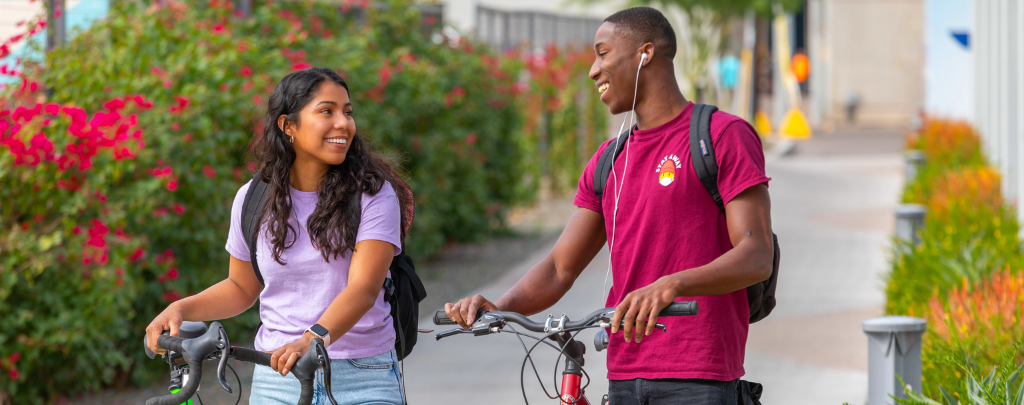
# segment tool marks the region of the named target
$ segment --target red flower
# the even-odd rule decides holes
[[[152,215],[155,217],[159,217],[167,215],[168,211],[167,208],[157,208],[152,211]]]
[[[175,290],[171,290],[164,292],[163,297],[164,300],[168,302],[172,302],[178,300],[180,297],[180,293]]]
[[[178,186],[178,184],[177,179],[172,179],[167,185],[167,190],[172,191],[172,192],[177,190]]]
[[[212,179],[216,177],[216,171],[209,165],[205,165],[202,170],[203,170],[204,176],[205,174],[208,178]]]
[[[179,109],[183,109],[187,107],[190,101],[191,100],[187,98],[182,96],[176,96],[175,98],[178,103]]]
[[[185,207],[178,203],[174,203],[172,208],[175,212],[176,214],[180,215],[184,214],[185,210]]]
[[[173,83],[171,80],[167,80],[163,82],[163,86],[166,88],[168,88],[172,87]]]
[[[80,227],[76,225],[73,229],[73,234],[76,235],[80,234]]]
[[[180,129],[180,124],[177,122],[173,122],[171,125],[171,129],[174,131],[179,131]]]
[[[295,63],[292,68],[294,70],[302,70],[307,69],[312,67],[312,65],[306,62],[298,62],[300,63]]]
[[[19,376],[19,374],[17,370],[15,369],[11,369],[13,370],[10,370],[9,374],[12,380],[16,380]]]
[[[176,268],[173,268],[169,269],[166,275],[168,279],[172,280],[176,280],[177,279],[179,274],[177,269]]]
[[[15,352],[8,357],[8,364],[13,365],[20,360],[20,352]]]
[[[225,29],[223,25],[217,25],[213,27],[213,32],[216,33],[222,33]]]
[[[145,253],[143,249],[139,247],[127,260],[131,263],[137,262],[138,260],[142,259]]]
[[[125,104],[124,103],[121,99],[114,99],[109,101],[104,104],[104,107],[109,110],[114,111],[124,108]]]
[[[117,268],[115,271],[115,272],[118,277],[122,277],[124,274],[124,270],[121,268]]]
[[[252,69],[248,66],[243,66],[240,71],[240,74],[244,77],[248,77],[252,75]]]
[[[467,144],[472,145],[474,145],[477,141],[477,136],[475,133],[471,133],[467,135],[466,140]]]

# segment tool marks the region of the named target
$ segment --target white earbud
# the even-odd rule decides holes
[[[643,53],[641,57],[641,63],[643,63],[643,62],[647,57],[646,53]]]

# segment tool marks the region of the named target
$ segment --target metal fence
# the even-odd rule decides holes
[[[595,32],[602,23],[599,19],[571,17],[539,12],[504,11],[478,6],[476,17],[476,39],[487,43],[494,49],[502,51],[522,47],[531,52],[542,52],[547,45],[554,44],[560,47],[588,47],[592,45]]]
[[[1024,221],[1024,210],[1021,206],[1024,201],[1024,4],[1018,0],[974,0],[974,32],[971,39],[971,44],[974,60],[974,121],[983,138],[983,148],[990,161],[997,165],[1003,174],[1002,187],[1004,194],[1010,202],[1017,204],[1018,218]]]

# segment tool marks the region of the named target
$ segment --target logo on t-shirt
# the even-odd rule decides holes
[[[658,178],[660,185],[667,186],[674,181],[676,169],[681,168],[681,163],[679,157],[673,154],[665,157],[660,161],[655,173],[659,173]]]

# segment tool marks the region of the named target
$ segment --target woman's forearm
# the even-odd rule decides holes
[[[329,330],[332,341],[335,341],[346,333],[373,307],[380,292],[379,288],[372,293],[362,289],[349,287],[338,294],[317,322]]]
[[[238,284],[228,278],[195,295],[181,299],[171,305],[177,305],[182,312],[183,320],[192,321],[207,321],[224,319],[236,316],[248,309],[254,304],[258,296],[252,296],[244,291]]]

